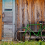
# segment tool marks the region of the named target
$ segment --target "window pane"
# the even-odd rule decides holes
[[[4,0],[4,9],[12,9],[12,0]]]

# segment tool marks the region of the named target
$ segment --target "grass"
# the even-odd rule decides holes
[[[19,43],[11,42],[7,41],[9,42],[2,42],[0,45],[45,45],[45,42],[39,41],[31,41],[29,42],[27,41]]]

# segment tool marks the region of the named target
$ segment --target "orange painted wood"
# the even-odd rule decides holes
[[[2,40],[2,0],[0,0],[0,40]]]

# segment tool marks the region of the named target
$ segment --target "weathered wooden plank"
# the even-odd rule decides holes
[[[24,11],[25,13],[24,14],[25,18],[24,21],[25,19],[24,23],[26,28],[27,24],[27,7],[26,0],[25,1],[25,7]]]
[[[44,1],[44,23],[45,21],[45,0]]]
[[[4,12],[4,18],[1,20],[4,22],[12,22],[13,18],[13,13],[11,12]]]
[[[44,21],[43,17],[44,19],[44,0],[42,1],[40,1],[40,5],[41,11],[41,20]]]
[[[37,6],[37,2],[36,0],[35,7],[35,24],[37,24],[37,8],[38,10]],[[37,31],[37,25],[35,25],[35,31]]]
[[[4,25],[4,32],[3,30],[4,34],[3,35],[6,41],[6,36],[9,40],[9,38],[12,38],[13,34],[12,29],[13,31],[12,25]],[[2,39],[3,41],[3,38]]]
[[[20,18],[19,14],[20,10],[19,12],[19,0],[17,0],[17,8],[18,6],[17,10],[18,8],[17,13],[18,11],[17,16],[17,28],[20,28],[20,20],[19,16]]]
[[[31,1],[29,0],[27,0],[28,4],[28,16],[27,14],[28,18],[28,22],[29,20],[28,24],[31,24]],[[30,27],[31,29],[31,26]]]
[[[19,8],[19,12],[20,24],[20,28],[22,28],[22,0],[19,0],[19,5],[20,3]]]
[[[35,24],[35,4],[34,0],[32,0],[31,5],[31,24]],[[31,26],[31,29],[34,30],[35,30],[35,26]]]
[[[34,1],[32,0],[31,5],[31,23],[34,23],[35,21],[34,14],[35,16],[34,11]]]
[[[22,0],[22,26],[25,27],[24,22],[25,21],[24,18],[24,13],[25,5],[23,4],[25,4],[24,0]]]
[[[9,11],[5,12],[4,11],[5,16],[10,16],[8,17],[13,16],[13,12],[11,11],[7,12]]]
[[[42,3],[42,21],[44,21],[44,0]]]
[[[17,17],[18,13],[17,15],[18,11],[17,0],[15,0],[15,30],[16,28],[15,32],[17,29]],[[15,35],[15,37],[16,37],[16,36]]]
[[[1,41],[12,41],[14,39],[10,37],[5,37],[1,39],[3,40]]]

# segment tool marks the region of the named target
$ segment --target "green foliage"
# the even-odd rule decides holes
[[[7,41],[9,42],[2,42],[0,45],[45,45],[45,42],[39,41],[31,41],[29,42],[27,41],[19,43],[11,42]]]

